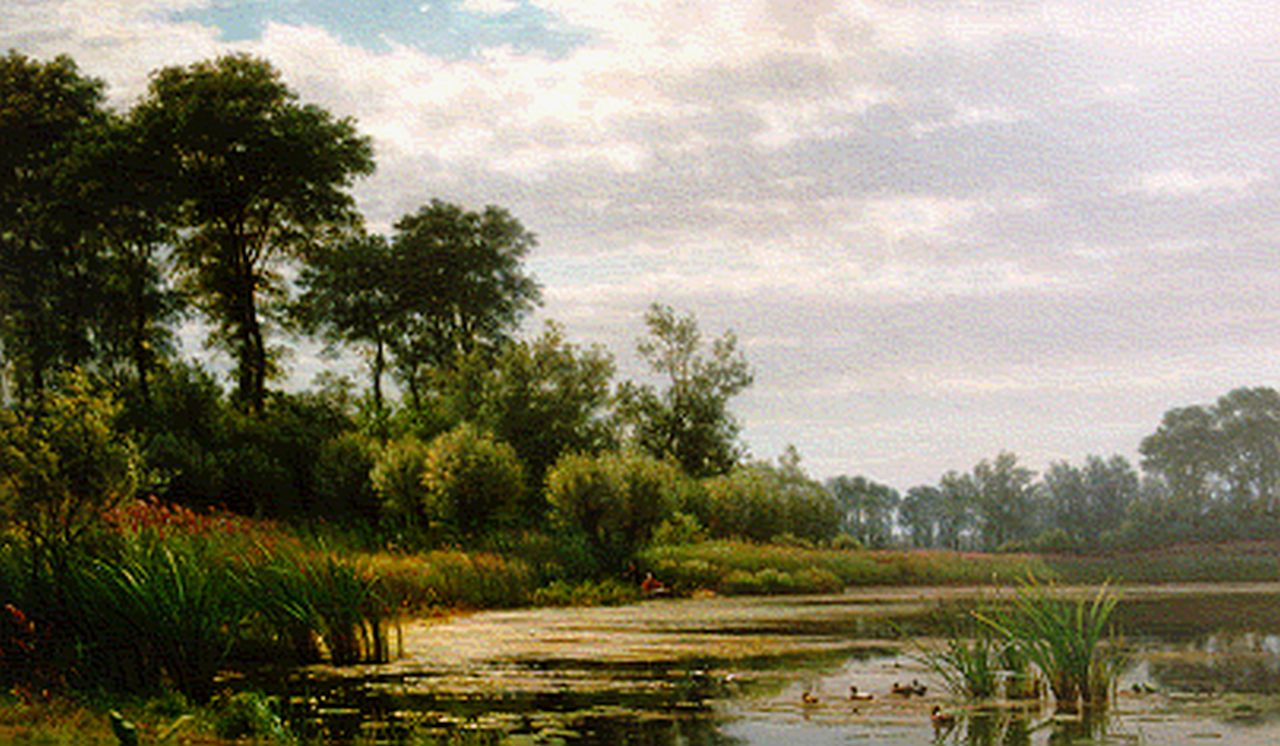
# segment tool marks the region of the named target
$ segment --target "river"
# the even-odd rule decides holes
[[[975,604],[996,603],[1011,591],[945,588],[873,589],[828,596],[661,599],[623,607],[497,611],[409,622],[402,629],[403,656],[391,664],[343,668],[313,667],[290,676],[285,687],[290,725],[309,739],[325,743],[398,744],[652,744],[656,746],[894,744],[1021,745],[1206,743],[1241,746],[1280,744],[1280,584],[1125,587],[1115,621],[1132,656],[1113,705],[1104,716],[1056,716],[1048,704],[1038,709],[972,706],[949,693],[911,653],[963,619]],[[924,696],[891,696],[893,685],[914,680],[928,688]],[[934,723],[929,714],[935,704],[957,715],[953,723]],[[875,696],[871,701],[850,701],[850,685]]]

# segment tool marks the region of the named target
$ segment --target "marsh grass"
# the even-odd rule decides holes
[[[1074,711],[1081,705],[1087,708],[1105,707],[1113,693],[1115,682],[1127,661],[1110,621],[1120,597],[1106,583],[1091,596],[1069,597],[1031,577],[1018,589],[1009,608],[975,613],[976,618],[1010,640],[1025,659],[1035,665],[1051,690],[1060,710]]]
[[[1033,573],[1045,577],[1053,574],[1039,558],[1025,555],[997,555],[934,551],[872,551],[780,545],[721,540],[688,544],[650,547],[639,556],[642,567],[679,592],[706,589],[727,594],[824,593],[852,586],[990,584]]]

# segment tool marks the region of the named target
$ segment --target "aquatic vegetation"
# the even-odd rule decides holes
[[[1009,609],[980,614],[978,618],[1011,640],[1024,657],[1034,664],[1047,683],[1060,709],[1073,710],[1079,705],[1098,707],[1106,705],[1125,662],[1110,621],[1120,597],[1105,583],[1090,597],[1071,598],[1039,583],[1032,575],[1017,591]]]
[[[952,693],[966,698],[978,700],[993,698],[998,695],[1002,676],[1002,659],[1008,642],[979,627],[975,627],[972,634],[952,636],[944,642],[942,648],[920,648],[913,657],[924,664],[943,681],[944,686]]]

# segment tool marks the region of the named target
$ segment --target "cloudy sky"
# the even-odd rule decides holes
[[[113,103],[126,107],[144,90],[148,71],[242,49],[270,59],[302,98],[354,119],[375,142],[379,171],[356,189],[361,208],[378,229],[434,197],[474,206],[505,205],[540,237],[531,267],[546,288],[542,317],[563,321],[574,341],[603,343],[615,352],[625,377],[641,372],[632,350],[645,308],[655,300],[695,314],[709,335],[734,328],[757,372],[756,385],[736,404],[753,454],[771,458],[793,442],[814,475],[864,474],[904,489],[1010,449],[1034,469],[1091,453],[1135,455],[1137,445],[1170,407],[1209,401],[1237,386],[1280,384],[1280,17],[1272,0],[1062,0],[1050,1],[702,0],[8,0],[0,5],[0,46],[42,58],[65,52],[109,85]],[[295,377],[309,378],[318,362],[304,355],[295,360]]]

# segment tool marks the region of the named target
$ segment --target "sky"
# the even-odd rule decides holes
[[[128,107],[145,91],[149,71],[241,50],[269,59],[303,100],[352,119],[373,141],[379,170],[354,188],[362,212],[377,231],[435,197],[470,207],[504,205],[539,237],[527,266],[544,286],[545,304],[526,328],[532,335],[547,318],[562,322],[572,340],[613,350],[623,379],[644,374],[633,348],[654,301],[695,315],[708,339],[732,328],[756,373],[755,385],[733,403],[752,455],[772,459],[793,443],[814,477],[861,474],[903,489],[1011,450],[1031,469],[1115,452],[1137,461],[1137,447],[1169,408],[1211,401],[1237,386],[1277,385],[1280,352],[1280,25],[1273,0],[888,0],[368,0],[8,0],[0,5],[0,45],[42,59],[65,53],[108,84],[112,105]],[[306,349],[293,358],[293,379],[306,383],[319,369],[356,363],[320,359]]]

